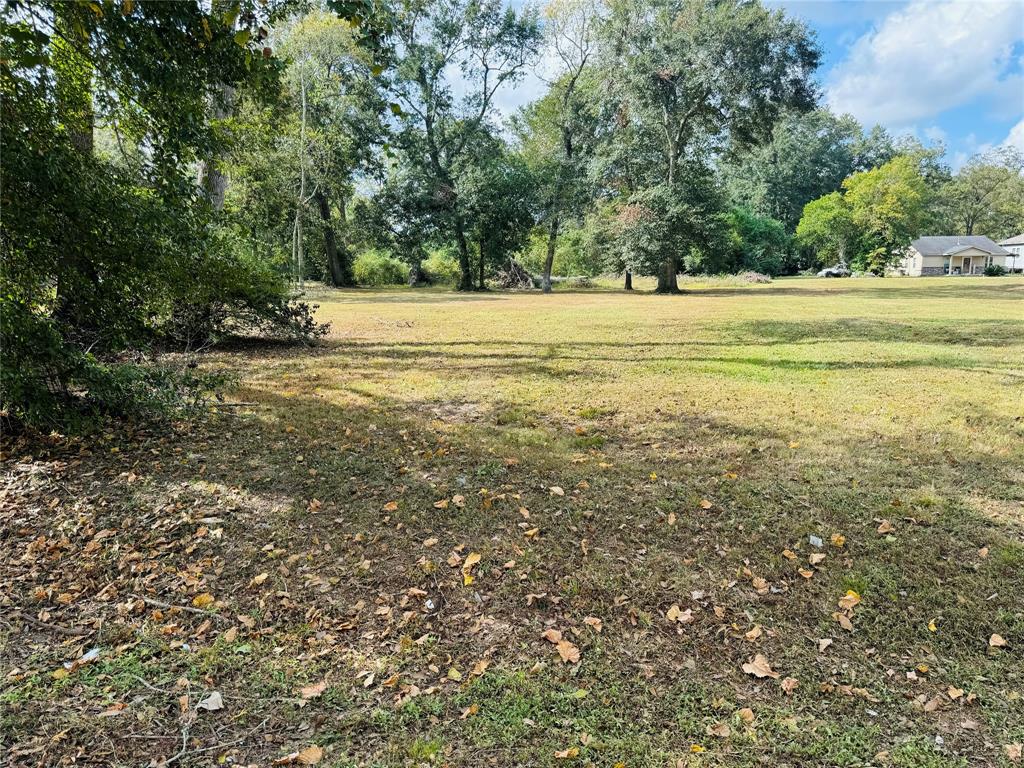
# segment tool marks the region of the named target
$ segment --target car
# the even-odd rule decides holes
[[[823,269],[817,273],[818,277],[838,278],[839,277],[850,277],[852,273],[846,266],[839,264]]]

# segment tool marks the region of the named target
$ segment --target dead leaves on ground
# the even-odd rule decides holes
[[[562,662],[568,664],[574,664],[579,662],[581,657],[579,648],[571,642],[563,638],[562,633],[556,629],[549,629],[542,633],[541,637],[556,646],[556,649]]]

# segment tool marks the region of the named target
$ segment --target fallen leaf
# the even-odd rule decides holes
[[[398,507],[398,501],[391,501],[385,504],[384,504],[382,510],[388,512],[392,512],[397,511]]]
[[[700,508],[706,510],[713,508],[713,503],[707,499],[702,499],[699,504]]]
[[[877,532],[881,534],[889,533],[895,530],[893,524],[887,519],[883,519],[880,523],[877,528]]]
[[[460,715],[460,719],[464,720],[473,715],[477,714],[479,710],[478,704],[474,703],[468,707],[463,710]]]
[[[462,564],[462,571],[464,583],[467,586],[473,583],[474,579],[471,573],[472,569],[481,561],[481,555],[475,552],[471,552],[467,556]]]
[[[937,632],[937,626],[936,621],[933,617],[928,623],[927,627],[930,632]]]
[[[783,690],[787,695],[791,695],[794,690],[799,686],[799,681],[792,677],[786,677],[780,683]]]
[[[439,509],[447,509],[449,504],[448,499],[443,499],[438,501],[433,504],[434,508]]]
[[[580,659],[580,652],[578,647],[572,643],[566,640],[562,640],[557,643],[557,650],[561,658],[564,663],[578,663]]]
[[[782,555],[789,560],[793,560],[797,559],[796,553],[789,549],[785,549],[782,551]]]
[[[818,640],[818,649],[819,653],[825,651],[829,646],[833,644],[833,640],[829,638],[823,638]]]
[[[549,629],[542,633],[542,638],[552,643],[559,643],[562,639],[562,635],[560,631],[555,629]]]
[[[213,595],[207,592],[195,596],[192,600],[192,606],[199,608],[206,608],[214,603],[215,599]]]
[[[564,496],[564,489],[558,486],[552,486],[548,488],[551,494],[551,495],[560,496]]]
[[[762,636],[763,632],[762,628],[759,624],[755,624],[754,627],[745,633],[745,638],[750,641],[756,640]]]
[[[728,738],[732,732],[729,724],[723,721],[707,727],[706,731],[708,735],[717,737],[718,738]]]
[[[964,695],[964,690],[951,685],[947,689],[947,694],[951,700],[956,700],[960,698]]]
[[[222,637],[224,641],[228,643],[232,643],[236,640],[238,632],[238,628],[236,626],[232,626],[227,630],[223,633]]]
[[[759,678],[766,678],[764,677],[776,678],[780,677],[779,673],[772,670],[766,657],[761,654],[756,654],[753,660],[742,665],[742,670],[746,673]]]
[[[425,548],[430,548],[436,545],[440,541],[436,538],[432,537],[423,541],[422,546]]]
[[[1024,743],[1012,743],[1003,746],[1004,753],[1010,762],[1020,762],[1024,753]]]
[[[578,747],[571,747],[564,750],[554,751],[554,757],[558,759],[566,759],[578,757],[580,751]]]
[[[253,586],[258,586],[264,583],[268,578],[269,574],[265,572],[256,576],[251,580],[250,585]]]
[[[601,619],[593,616],[588,616],[583,619],[584,623],[593,628],[596,632],[600,633],[603,628],[603,623]]]
[[[988,643],[990,647],[996,648],[1007,647],[1007,642],[1002,636],[997,633],[993,633],[990,638]]]
[[[809,569],[799,568],[798,572],[803,578],[808,579],[812,578],[814,574],[814,571]]]
[[[826,559],[826,554],[822,553],[813,553],[809,555],[809,563],[812,565],[818,565]]]
[[[677,518],[674,512],[670,512],[667,518],[667,524],[670,526],[675,526]]]
[[[203,698],[197,706],[197,709],[209,711],[216,711],[224,708],[223,698],[219,691],[213,691]]]
[[[738,710],[737,714],[744,723],[744,724],[749,725],[753,723],[754,719],[754,714],[751,708],[744,707]]]
[[[851,610],[861,602],[861,597],[855,590],[848,590],[846,593],[838,602],[839,607],[845,610]]]
[[[327,680],[322,681],[305,686],[300,689],[300,694],[303,699],[307,700],[319,697],[328,687]]]
[[[849,617],[842,613],[837,612],[832,615],[844,630],[852,632],[854,627]]]
[[[840,548],[844,546],[846,539],[844,535],[837,533],[833,533],[830,538],[830,543],[837,548]]]

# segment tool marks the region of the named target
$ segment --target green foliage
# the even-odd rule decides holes
[[[179,379],[151,366],[132,367],[131,356],[157,343],[178,340],[181,317],[189,316],[187,343],[206,343],[214,333],[255,329],[308,338],[320,331],[307,306],[289,304],[285,283],[270,265],[252,260],[223,238],[230,228],[197,193],[193,162],[215,157],[230,139],[219,122],[208,119],[210,107],[227,90],[242,88],[254,98],[272,97],[279,66],[260,51],[265,30],[254,10],[227,20],[192,3],[122,4],[41,2],[28,7],[5,3],[0,107],[4,126],[4,237],[0,316],[3,320],[2,406],[15,419],[48,428],[76,427],[100,414],[167,413],[203,390],[195,375]],[[102,152],[95,151],[96,123],[117,141]],[[251,32],[243,42],[235,39],[239,26]]]
[[[928,155],[900,155],[879,167],[852,175],[843,182],[844,193],[831,193],[807,204],[797,230],[798,242],[815,250],[820,259],[844,263],[848,261],[856,269],[880,273],[897,260],[911,240],[920,234],[930,220],[929,208],[931,193],[923,172],[927,167]]]
[[[408,266],[402,262],[378,250],[371,250],[359,254],[353,263],[353,273],[358,284],[365,286],[380,286],[402,284],[408,279]]]
[[[734,263],[730,266],[734,270],[744,269],[768,275],[780,275],[784,270],[790,242],[782,222],[766,217],[758,216],[749,209],[742,207],[736,207],[728,214],[728,224],[730,228],[730,239]]]
[[[879,273],[901,256],[902,250],[915,237],[919,235],[927,220],[927,209],[930,194],[927,182],[921,172],[920,159],[908,155],[902,155],[877,168],[853,175],[844,182],[844,200],[849,207],[852,223],[857,233],[859,246],[852,263],[854,267]]]
[[[950,181],[941,188],[939,203],[939,211],[949,233],[984,234],[997,241],[1019,234],[1024,222],[1024,152],[1004,146],[987,154],[975,157],[968,161]]]
[[[986,276],[995,277],[1004,276],[1008,274],[1007,270],[1004,266],[997,264],[991,264],[986,266],[983,274]]]
[[[818,263],[833,263],[844,264],[852,254],[852,243],[855,236],[855,231],[849,208],[840,192],[833,192],[804,205],[803,215],[796,229],[797,243],[816,251]]]
[[[420,267],[426,274],[431,282],[452,285],[457,284],[460,274],[459,264],[455,255],[448,249],[434,249],[429,256],[420,263]]]

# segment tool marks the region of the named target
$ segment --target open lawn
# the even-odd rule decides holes
[[[5,443],[0,562],[0,761],[13,765],[266,765],[279,758],[337,766],[894,766],[927,768],[1014,765],[1024,732],[1024,279],[781,280],[766,286],[694,286],[678,297],[599,291],[538,294],[312,290],[333,332],[317,349],[237,345],[201,359],[239,374],[238,386],[208,420],[167,431],[121,427],[85,440]],[[94,647],[99,658],[66,667]]]

